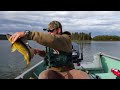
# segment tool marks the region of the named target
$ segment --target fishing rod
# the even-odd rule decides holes
[[[84,38],[83,35],[83,31],[79,40],[79,50],[80,54],[79,57],[79,61],[83,60],[83,42]],[[81,53],[80,51],[81,49]]]
[[[80,43],[81,54],[79,55],[81,55],[81,59],[79,60],[83,60],[83,46],[84,36],[82,31],[81,37],[80,40],[81,38]],[[94,74],[95,73],[91,73],[87,70],[81,65],[80,65],[83,71],[84,71],[88,74],[91,75],[92,78],[96,79],[100,79],[100,77],[99,76]]]
[[[83,33],[82,31],[81,38],[82,40],[80,44],[81,52],[81,60],[83,60],[83,44],[84,38]]]

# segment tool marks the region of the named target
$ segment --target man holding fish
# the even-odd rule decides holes
[[[17,39],[25,37],[28,39],[35,41],[40,44],[46,46],[46,51],[42,51],[38,49],[34,49],[34,54],[37,54],[44,57],[44,60],[48,68],[40,73],[39,78],[40,79],[89,79],[89,76],[84,72],[79,70],[75,70],[74,67],[72,60],[72,48],[71,37],[70,33],[67,32],[67,33],[62,32],[62,26],[60,22],[58,21],[53,21],[48,24],[48,28],[44,29],[42,29],[48,31],[48,33],[38,32],[26,30],[25,32],[17,32],[10,37],[10,41],[11,40],[13,44]]]

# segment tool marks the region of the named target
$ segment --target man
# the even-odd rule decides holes
[[[75,70],[72,61],[72,48],[71,37],[69,32],[62,33],[62,26],[60,22],[56,21],[53,21],[48,24],[48,28],[44,29],[44,30],[48,31],[48,33],[38,32],[24,31],[26,32],[17,32],[11,36],[11,41],[12,39],[13,43],[19,38],[23,37],[27,37],[27,39],[29,39],[33,40],[42,45],[46,46],[46,51],[42,51],[37,49],[34,50],[34,54],[39,54],[39,55],[44,57],[44,60],[46,64],[48,67],[45,71],[41,72],[39,76],[39,79],[89,79],[89,77],[86,73],[79,70]]]

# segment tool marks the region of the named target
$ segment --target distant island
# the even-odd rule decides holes
[[[72,38],[71,36],[72,40],[72,41],[81,40],[94,41],[120,41],[120,36],[112,35],[100,35],[92,37],[91,38],[91,33],[87,33],[89,34],[85,33],[81,32],[83,33],[74,32],[76,33],[72,33]],[[0,34],[0,40],[7,40],[7,39],[6,35]]]
[[[109,35],[99,35],[94,37],[93,36],[92,40],[97,41],[120,41],[120,36],[112,35],[113,36]]]

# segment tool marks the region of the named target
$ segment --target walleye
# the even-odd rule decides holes
[[[17,50],[24,56],[24,60],[25,60],[27,65],[25,66],[28,67],[32,58],[33,52],[33,50],[29,45],[25,44],[23,40],[22,39],[22,38],[19,39],[12,44],[12,41],[10,39],[11,35],[9,34],[6,35],[6,36],[8,40],[12,45],[11,46],[12,51],[10,52],[13,52]]]

